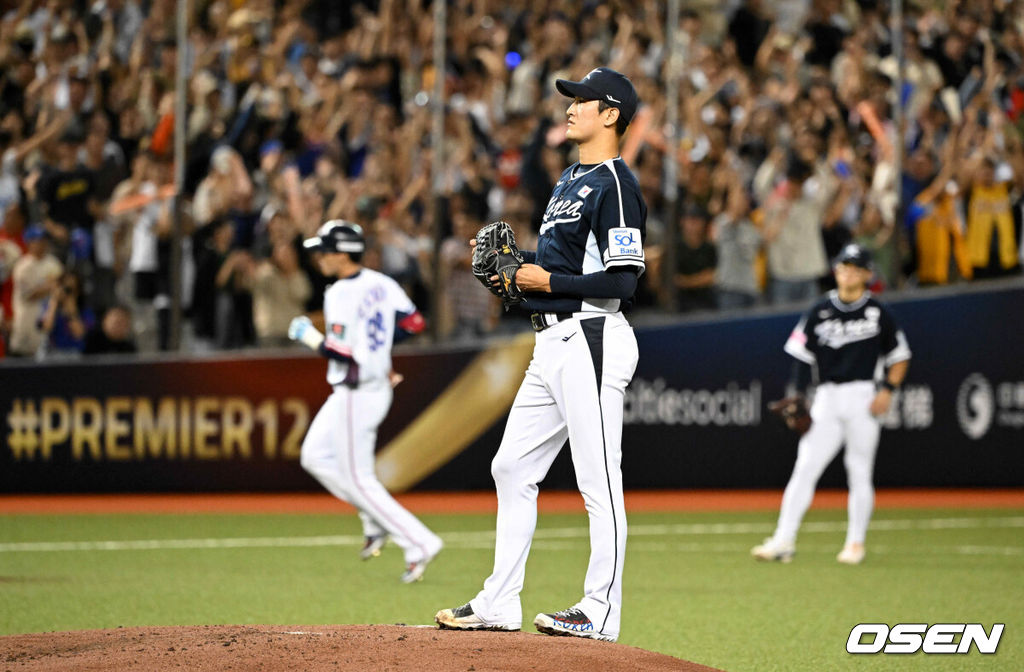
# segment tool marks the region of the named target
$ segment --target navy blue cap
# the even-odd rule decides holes
[[[600,67],[593,70],[580,81],[576,82],[562,79],[556,80],[556,88],[562,95],[572,98],[579,98],[583,100],[603,100],[610,106],[615,107],[620,110],[620,115],[626,119],[627,123],[633,118],[639,102],[638,95],[630,80],[622,74],[609,68]]]
[[[835,264],[850,264],[865,269],[870,269],[872,261],[870,252],[865,248],[857,244],[850,244],[845,246],[836,257]]]

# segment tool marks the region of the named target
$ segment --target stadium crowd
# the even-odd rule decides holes
[[[829,283],[829,260],[850,240],[873,250],[879,287],[954,283],[1020,272],[1024,167],[1024,15],[1017,0],[905,2],[905,83],[898,95],[893,85],[898,69],[885,0],[751,0],[701,4],[680,17],[678,69],[669,61],[662,1],[592,1],[467,0],[448,3],[448,60],[441,70],[431,61],[432,3],[416,0],[341,3],[328,0],[196,0],[190,4],[186,91],[175,92],[174,0],[8,0],[0,23],[0,282],[0,338],[8,356],[50,358],[167,349],[170,335],[175,95],[187,96],[181,287],[187,318],[187,351],[285,344],[289,318],[319,309],[324,281],[299,243],[327,219],[342,217],[360,223],[370,236],[366,264],[397,278],[423,308],[433,284],[434,216],[430,202],[430,99],[435,77],[443,77],[446,96],[443,243],[440,252],[445,303],[434,316],[449,339],[525,327],[483,292],[469,273],[468,239],[483,223],[500,217],[512,223],[524,248],[531,248],[552,186],[573,158],[563,125],[568,101],[554,91],[555,77],[580,79],[596,64],[605,64],[631,77],[643,104],[625,136],[622,154],[639,178],[649,208],[647,260],[637,304],[655,307],[672,277],[679,311],[808,301]],[[666,142],[666,78],[678,78],[682,119],[679,144]],[[667,223],[663,171],[666,152],[678,159],[679,220]],[[674,274],[661,273],[665,230],[677,226]],[[895,127],[898,105],[906,118],[902,138]],[[901,148],[905,157],[899,181],[894,161]]]

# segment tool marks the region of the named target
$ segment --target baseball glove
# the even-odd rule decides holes
[[[489,291],[502,299],[506,308],[523,301],[523,294],[514,281],[516,273],[523,263],[523,258],[516,245],[511,225],[503,221],[496,221],[481,228],[476,235],[476,245],[473,252],[472,269],[473,274]],[[491,276],[498,276],[498,282],[492,283]]]
[[[789,429],[801,436],[809,430],[812,422],[806,398],[802,395],[795,395],[768,403],[769,411],[781,418]]]

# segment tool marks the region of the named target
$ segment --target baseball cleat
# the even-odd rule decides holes
[[[593,623],[580,609],[575,607],[552,614],[541,613],[536,616],[534,623],[537,630],[545,634],[559,636],[572,636],[614,642],[616,638],[601,633],[595,630]]]
[[[863,543],[847,543],[836,557],[837,561],[844,564],[855,565],[860,564],[863,560],[866,553],[865,548]]]
[[[751,554],[757,559],[763,561],[777,561],[783,563],[787,563],[791,562],[795,553],[795,545],[791,542],[778,542],[772,538],[768,538],[761,544],[751,549]]]
[[[385,534],[380,535],[366,536],[364,545],[360,551],[360,558],[365,561],[381,555],[381,550],[386,544],[389,537]]]
[[[401,583],[408,584],[421,580],[429,564],[437,555],[440,551],[440,546],[437,551],[431,555],[427,556],[420,560],[409,563],[405,571],[400,577]]]
[[[430,561],[429,557],[422,560],[409,563],[406,569],[400,577],[401,583],[408,584],[422,580],[423,576]]]
[[[441,629],[462,630],[516,631],[520,630],[520,624],[493,624],[485,621],[474,612],[469,602],[459,607],[444,609],[435,614],[435,621]]]

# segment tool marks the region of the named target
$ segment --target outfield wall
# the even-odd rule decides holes
[[[5,364],[0,367],[0,411],[2,415],[1,492],[242,491],[318,489],[297,463],[303,433],[329,391],[323,379],[324,363],[315,356],[291,352],[225,359],[115,360],[66,364]],[[768,401],[780,396],[792,361],[780,350],[798,315],[779,313],[744,318],[638,327],[641,361],[625,402],[624,477],[628,488],[777,488],[784,485],[795,457],[796,439],[764,411]],[[1024,483],[1024,288],[1011,286],[997,291],[897,299],[891,302],[915,354],[906,383],[887,418],[876,466],[876,484],[885,487],[1014,487]],[[529,338],[462,349],[406,350],[396,356],[396,368],[406,376],[380,434],[381,479],[394,489],[489,489],[492,485],[488,465],[500,438],[505,414],[529,356]],[[575,487],[568,451],[563,451],[545,483],[553,488]],[[838,459],[823,476],[823,486],[844,485]]]

